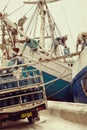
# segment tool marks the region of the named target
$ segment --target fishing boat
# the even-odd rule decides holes
[[[73,75],[72,80],[73,78],[72,82],[73,90],[74,102],[83,103],[87,103],[87,59],[86,61],[87,57],[86,59],[87,53],[87,46],[81,53],[77,60],[76,61],[73,66],[72,73],[72,77]]]
[[[31,18],[31,20],[29,16],[30,22],[27,19],[28,23],[28,27],[27,27],[25,32],[24,28],[23,23],[18,25],[18,23],[14,23],[9,19],[7,14],[0,13],[1,27],[3,39],[2,37],[2,50],[6,50],[6,57],[4,58],[1,59],[5,59],[9,57],[10,48],[14,47],[18,47],[22,50],[23,46],[20,41],[25,39],[27,37],[31,37],[34,39],[39,39],[40,41],[40,45],[42,49],[41,53],[40,51],[41,60],[39,61],[35,60],[37,59],[37,54],[36,56],[30,64],[31,65],[30,69],[35,68],[39,69],[38,68],[42,71],[43,71],[43,76],[45,84],[46,91],[47,97],[48,100],[65,101],[73,101],[72,88],[70,83],[72,78],[72,68],[73,67],[69,66],[69,61],[67,64],[66,59],[66,58],[70,56],[65,56],[62,54],[60,52],[61,45],[59,46],[60,48],[58,48],[58,54],[54,57],[55,56],[51,57],[48,55],[50,54],[49,52],[48,45],[50,49],[51,48],[51,44],[54,39],[59,36],[59,37],[63,37],[62,36],[59,30],[56,26],[56,24],[53,18],[50,13],[47,3],[57,2],[59,0],[46,0],[32,1],[23,2],[26,4],[31,4],[36,5],[35,9]],[[29,48],[26,48],[26,50],[23,55],[24,58],[26,63],[30,61],[31,57],[29,54]],[[37,25],[38,24],[40,28],[39,38],[37,35],[39,33],[35,31],[38,30]],[[30,26],[33,22],[34,24],[30,29]],[[5,36],[5,34],[7,35],[9,36]],[[36,22],[39,21],[39,23]],[[39,14],[39,19],[38,17]],[[24,15],[23,18],[25,17]],[[23,19],[21,19],[22,20],[23,22]],[[41,26],[40,24],[41,21]],[[47,20],[46,18],[47,16]],[[49,35],[48,33],[49,31]],[[20,37],[19,35],[20,33]]]

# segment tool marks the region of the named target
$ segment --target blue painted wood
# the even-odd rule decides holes
[[[48,100],[61,101],[73,102],[73,98],[72,87],[70,83],[61,79],[60,79],[55,82],[51,83],[47,85],[45,85],[46,92],[47,98]],[[55,79],[56,77],[47,73],[43,72],[42,71],[43,75],[44,83],[46,83],[50,81]],[[28,67],[28,70],[34,69],[34,67],[30,66],[32,67]],[[57,94],[54,93],[58,92],[57,93]],[[53,96],[50,95],[54,94],[53,95]]]
[[[87,73],[87,66],[85,67],[76,75],[72,81],[73,91],[73,93],[74,101],[80,103],[87,103],[87,97],[84,92],[81,84],[82,77]]]

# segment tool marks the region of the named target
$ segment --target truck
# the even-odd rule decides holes
[[[39,111],[44,110],[47,108],[47,101],[45,88],[43,78],[42,72],[39,70],[32,67],[28,64],[20,64],[22,65],[17,65],[5,67],[1,67],[0,70],[0,128],[4,127],[4,122],[8,121],[16,121],[18,120],[27,118],[29,123],[30,124],[35,122],[35,121],[40,119],[39,115]]]

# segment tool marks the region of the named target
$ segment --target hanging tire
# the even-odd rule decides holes
[[[26,118],[28,119],[29,123],[30,124],[34,124],[35,122],[35,118],[31,117]]]

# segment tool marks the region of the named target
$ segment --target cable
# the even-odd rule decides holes
[[[25,14],[24,16],[26,16],[32,9],[35,5],[33,5]]]
[[[51,85],[55,82],[61,78],[63,78],[67,76],[71,75],[71,73],[64,76],[62,76],[68,68],[66,68],[62,74],[57,78],[48,82],[45,83],[45,85],[47,85],[51,83]],[[47,90],[50,86],[50,85],[46,88]]]
[[[30,26],[35,15],[38,7],[38,6],[37,4],[35,11],[34,11],[30,21],[28,26],[25,32],[26,34]]]
[[[11,15],[26,5],[23,5],[21,6],[6,16],[10,16]]]
[[[64,15],[66,21],[67,27],[71,36],[72,42],[74,43],[73,37],[71,31],[70,26],[69,26],[67,17],[65,11],[63,4],[63,1],[61,0],[61,4]]]
[[[70,74],[68,74],[66,75],[55,79],[45,83],[44,85],[47,85],[51,83],[52,84],[47,87],[46,86],[46,90],[51,86],[52,86],[53,83],[61,79],[62,78],[66,77],[72,74],[71,72]]]
[[[63,88],[52,94],[46,97],[48,98],[53,96],[61,92],[65,89],[69,87],[70,84],[71,86],[71,83],[70,83]]]
[[[5,11],[9,3],[9,1],[8,1],[3,10],[3,13]]]

